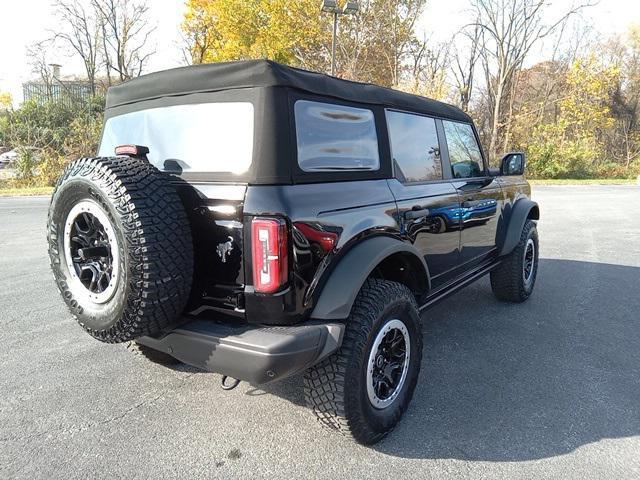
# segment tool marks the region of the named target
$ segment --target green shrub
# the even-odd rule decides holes
[[[19,147],[17,150],[18,156],[15,162],[15,176],[14,181],[17,186],[33,186],[36,182],[37,169],[39,162],[39,154],[35,148],[25,147]]]
[[[4,128],[0,122],[0,130],[6,138],[7,143],[20,152],[18,161],[16,177],[10,182],[16,186],[53,186],[67,163],[76,158],[95,154],[99,140],[101,130],[104,106],[104,97],[96,96],[88,103],[81,104],[62,101],[51,101],[41,104],[28,100],[20,108],[7,112]]]

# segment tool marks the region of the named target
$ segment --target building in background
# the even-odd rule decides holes
[[[51,100],[58,101],[68,104],[88,103],[91,98],[91,87],[88,81],[72,77],[63,78],[60,74],[61,65],[55,64],[51,64],[51,75],[42,75],[40,79],[26,82],[22,84],[23,94],[24,101],[35,100],[39,105]]]

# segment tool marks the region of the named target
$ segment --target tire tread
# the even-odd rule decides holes
[[[348,409],[350,405],[355,405],[361,400],[354,396],[358,388],[346,389],[347,383],[354,384],[362,382],[359,376],[350,373],[359,371],[357,362],[367,351],[367,343],[373,324],[382,313],[389,300],[400,299],[410,302],[413,308],[418,309],[414,295],[405,285],[390,281],[371,278],[365,282],[356,299],[346,326],[342,345],[338,351],[317,365],[306,371],[304,378],[304,391],[306,403],[322,425],[360,443],[369,444],[377,442],[391,431],[404,412],[411,398],[396,412],[392,427],[383,432],[372,431],[362,416]],[[409,387],[413,393],[417,379],[417,374]]]
[[[64,300],[72,313],[87,332],[101,341],[114,343],[132,340],[141,336],[158,333],[176,321],[182,313],[190,293],[193,274],[193,246],[190,226],[182,203],[168,176],[157,169],[146,160],[129,157],[100,157],[96,158],[82,158],[71,163],[66,167],[53,192],[49,214],[47,234],[50,260],[56,282]],[[75,299],[60,265],[60,253],[58,249],[58,227],[52,220],[51,216],[58,193],[71,179],[83,177],[104,194],[115,209],[122,225],[126,244],[125,248],[129,262],[128,293],[122,317],[112,326],[103,330],[92,329],[80,319],[84,309]]]
[[[527,220],[523,228],[519,242],[512,252],[503,258],[502,263],[490,273],[490,281],[493,292],[497,299],[506,302],[520,303],[526,300],[530,295],[532,291],[527,291],[522,278],[522,264],[524,252],[528,238],[533,234],[536,238],[536,249],[537,247],[537,233],[535,223],[531,220]]]

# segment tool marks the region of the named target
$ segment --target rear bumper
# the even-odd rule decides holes
[[[278,326],[234,325],[202,320],[194,320],[183,324],[161,337],[142,337],[136,340],[142,344],[169,354],[186,364],[209,371],[219,373],[255,384],[261,384],[288,377],[313,365],[335,352],[341,345],[345,325],[338,323],[311,323],[295,326]]]

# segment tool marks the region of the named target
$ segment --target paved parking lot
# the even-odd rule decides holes
[[[299,377],[261,389],[243,383],[228,394],[219,388],[220,376],[186,368],[166,369],[133,356],[120,345],[101,344],[84,333],[63,307],[48,268],[44,235],[48,198],[0,198],[0,478],[160,478],[267,477],[288,478],[640,478],[640,200],[640,187],[631,186],[535,187],[534,197],[541,205],[541,261],[536,292],[526,304],[517,306],[497,303],[486,278],[423,314],[425,351],[420,382],[411,405],[399,427],[375,448],[360,447],[321,429],[304,406]]]

